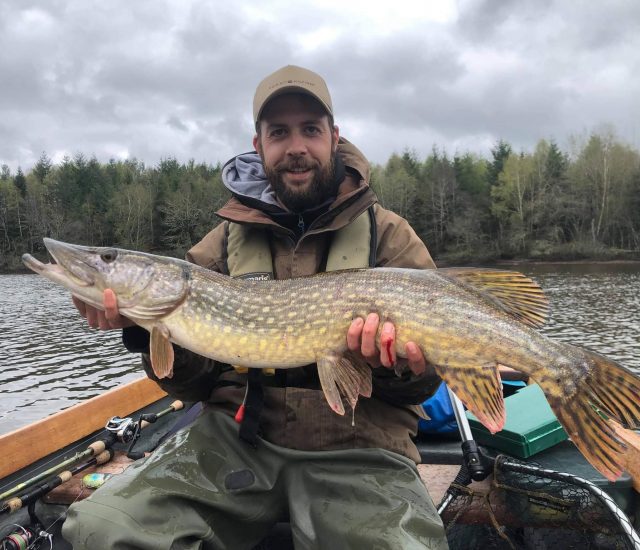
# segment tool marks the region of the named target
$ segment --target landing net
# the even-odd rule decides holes
[[[499,456],[494,463],[494,476],[489,491],[477,492],[466,486],[453,483],[449,503],[439,507],[451,549],[578,549],[625,549],[640,550],[640,539],[627,515],[609,495],[587,480],[568,474],[543,469],[530,463],[523,463],[509,457]]]

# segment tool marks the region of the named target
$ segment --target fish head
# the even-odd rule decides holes
[[[37,273],[70,290],[74,296],[99,309],[103,309],[103,293],[106,288],[115,291],[120,313],[134,320],[148,320],[160,318],[176,307],[184,298],[188,290],[189,278],[189,263],[180,260],[111,247],[92,247],[72,244],[45,238],[44,244],[56,263],[42,263],[29,254],[22,255],[23,263]]]

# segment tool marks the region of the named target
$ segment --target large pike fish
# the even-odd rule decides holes
[[[171,376],[173,361],[172,342],[202,355],[235,365],[265,368],[292,368],[316,362],[322,389],[333,411],[344,415],[343,397],[354,408],[359,396],[371,396],[371,368],[348,354],[345,335],[353,318],[375,312],[396,325],[396,350],[401,356],[407,341],[416,342],[437,372],[462,401],[493,434],[503,428],[505,415],[498,365],[505,365],[527,374],[540,385],[561,424],[590,463],[609,479],[618,478],[624,466],[627,446],[613,419],[626,427],[637,427],[640,419],[640,380],[624,367],[596,353],[547,338],[536,330],[547,318],[547,301],[538,285],[520,273],[491,270],[416,270],[384,268],[341,271],[285,280],[255,281],[232,279],[181,260],[114,248],[92,248],[45,239],[45,245],[57,263],[45,264],[26,254],[22,261],[34,271],[71,290],[73,295],[101,309],[104,288],[114,289],[121,313],[149,331],[151,363],[158,377]]]

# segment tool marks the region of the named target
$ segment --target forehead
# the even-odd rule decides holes
[[[293,118],[301,118],[309,120],[320,119],[327,116],[327,112],[319,102],[307,94],[293,93],[286,93],[278,96],[271,100],[265,107],[261,115],[260,122],[273,123],[278,123],[285,122]]]

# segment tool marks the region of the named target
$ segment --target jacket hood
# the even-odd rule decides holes
[[[241,200],[246,197],[281,209],[277,201],[275,193],[273,188],[267,179],[262,161],[257,152],[247,152],[239,155],[233,158],[226,163],[223,168],[222,177],[223,184],[237,197]]]

